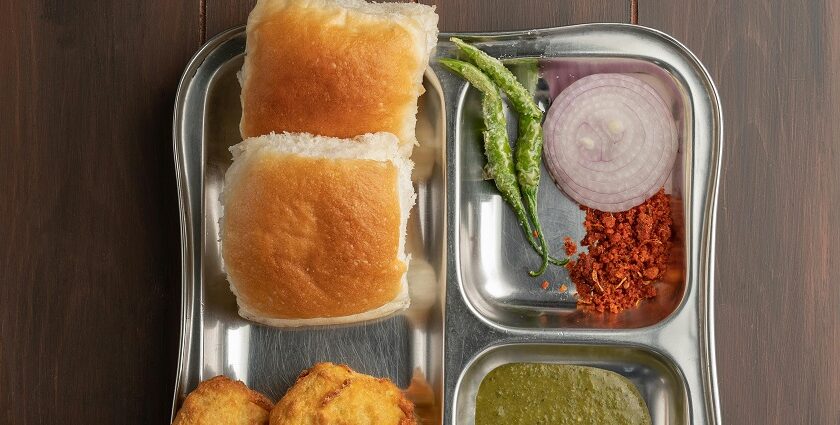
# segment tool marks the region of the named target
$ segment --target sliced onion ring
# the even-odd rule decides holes
[[[606,212],[625,211],[640,204],[653,195],[664,185],[672,170],[678,148],[677,134],[674,122],[664,101],[650,85],[639,79],[625,74],[594,74],[580,79],[561,92],[549,109],[544,125],[546,166],[555,182],[565,193],[580,204]]]

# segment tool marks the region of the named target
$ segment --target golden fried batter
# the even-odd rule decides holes
[[[390,380],[383,378],[376,378],[355,372],[347,366],[328,363],[318,363],[301,374],[293,386],[271,411],[270,425],[416,425],[412,404]]]
[[[187,396],[172,425],[267,425],[269,412],[272,408],[272,402],[265,396],[250,389],[240,381],[234,381],[224,376],[218,376],[202,382]]]

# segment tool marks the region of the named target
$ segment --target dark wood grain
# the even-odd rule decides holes
[[[473,31],[498,31],[553,27],[557,26],[593,22],[629,22],[630,16],[629,2],[610,0],[589,0],[585,1],[569,0],[528,0],[506,1],[468,0],[421,0],[420,3],[435,5],[440,16],[440,31],[456,32]]]
[[[435,5],[440,18],[439,27],[441,31],[497,31],[549,27],[590,22],[630,22],[630,2],[619,0],[519,0],[512,1],[500,0],[419,0],[420,3]],[[228,28],[245,24],[247,16],[256,0],[207,0],[206,9],[207,35],[212,36]]]
[[[171,112],[177,80],[190,55],[205,37],[244,23],[254,0],[154,0],[143,2],[41,0],[33,2],[5,2],[0,9],[0,58],[0,197],[0,424],[68,423],[167,423],[174,374],[180,299],[177,211],[171,151]],[[724,422],[734,424],[840,424],[840,285],[833,279],[840,274],[840,148],[840,81],[840,3],[830,0],[791,2],[725,0],[664,2],[640,0],[639,22],[672,33],[702,58],[718,85],[723,101],[726,133],[717,238],[717,355]],[[585,22],[630,20],[629,2],[619,0],[428,0],[437,5],[442,31],[490,31],[553,26]]]
[[[0,424],[159,424],[168,422],[177,353],[179,297],[179,233],[172,153],[171,121],[176,85],[186,62],[199,45],[198,5],[197,1],[111,2],[42,0],[3,2],[0,8],[0,58],[0,195],[0,277]]]
[[[708,67],[720,90],[725,118],[725,141],[717,238],[716,297],[718,366],[724,422],[732,424],[840,424],[840,285],[836,279],[840,274],[840,146],[840,127],[840,4],[832,0],[814,0],[798,2],[752,1],[687,1],[678,6],[654,7],[645,0],[640,1],[639,23],[667,31],[686,43]]]

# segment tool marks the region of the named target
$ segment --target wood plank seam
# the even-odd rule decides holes
[[[199,0],[199,26],[200,32],[199,37],[202,45],[207,41],[206,38],[206,0]]]

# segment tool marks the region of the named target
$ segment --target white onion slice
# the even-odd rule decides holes
[[[665,103],[652,87],[640,79],[622,74],[595,74],[577,80],[557,96],[549,110],[544,125],[546,166],[557,185],[568,195],[580,204],[606,212],[625,211],[644,202],[663,186],[672,170],[678,148],[676,127]]]

